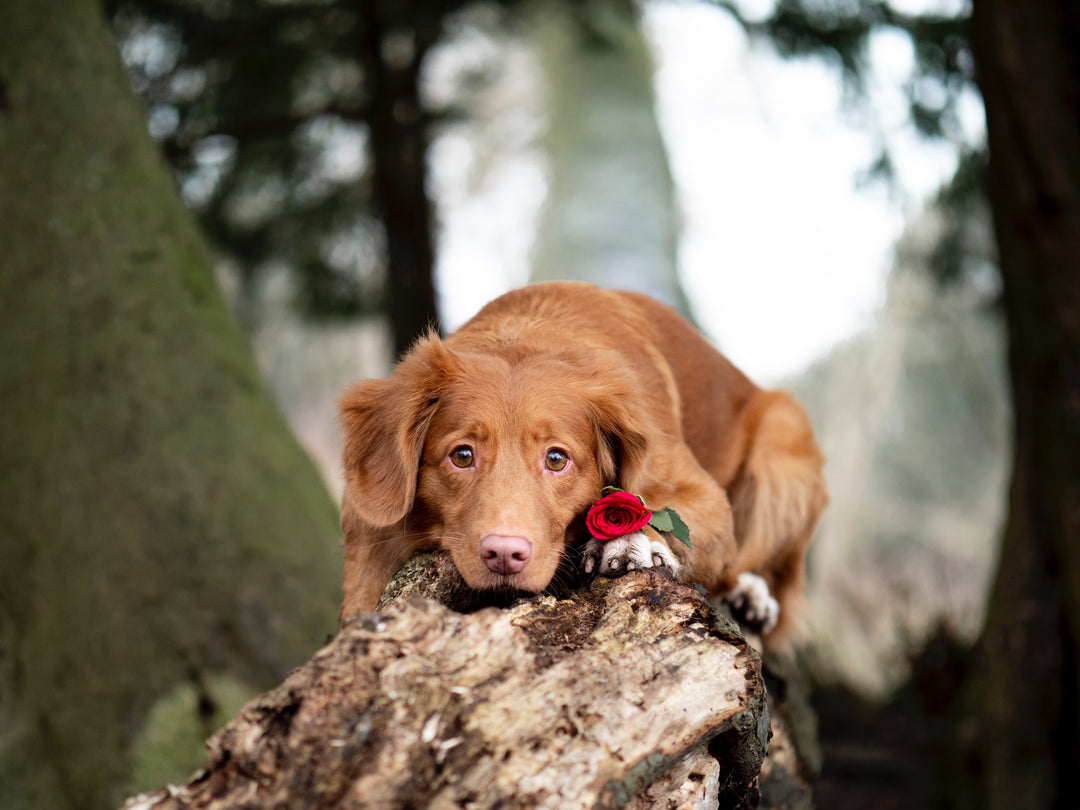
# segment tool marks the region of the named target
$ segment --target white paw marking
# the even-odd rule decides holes
[[[666,544],[658,540],[651,540],[643,533],[639,532],[610,540],[602,541],[591,537],[586,545],[584,553],[584,565],[586,574],[595,571],[606,576],[618,576],[626,572],[638,569],[664,566],[671,570],[673,576],[677,576],[682,568]]]
[[[726,594],[725,598],[735,612],[751,625],[760,625],[762,634],[768,634],[775,628],[778,622],[780,611],[779,603],[771,594],[764,578],[749,572],[739,574],[735,587]]]

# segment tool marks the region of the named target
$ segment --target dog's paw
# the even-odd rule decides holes
[[[724,597],[738,620],[745,625],[759,631],[765,636],[777,626],[780,613],[779,603],[770,593],[768,585],[762,577],[749,572],[744,572],[739,575],[735,586]]]
[[[681,566],[665,543],[658,540],[650,540],[642,531],[614,539],[604,541],[591,538],[585,546],[584,555],[584,567],[586,574],[596,573],[608,577],[616,577],[637,569],[654,568],[664,568],[673,577],[677,577]]]

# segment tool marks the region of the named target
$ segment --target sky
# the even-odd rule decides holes
[[[883,33],[871,41],[870,120],[845,106],[839,72],[819,60],[782,61],[766,44],[752,45],[728,14],[704,3],[646,3],[643,24],[654,53],[657,113],[675,182],[683,226],[679,252],[680,276],[703,329],[735,363],[762,384],[775,384],[805,368],[839,342],[870,326],[883,302],[886,278],[904,223],[953,172],[957,156],[950,146],[925,142],[910,128],[902,89],[914,62],[906,35]],[[433,190],[442,215],[437,276],[445,325],[454,329],[491,298],[527,280],[530,246],[545,193],[543,157],[535,143],[543,125],[536,88],[508,80],[485,97],[487,124],[468,133],[456,131],[435,141],[432,152]],[[891,191],[881,184],[859,185],[859,178],[874,161],[880,141],[887,142],[897,158],[899,185]],[[973,93],[960,107],[965,130],[973,141],[981,137],[982,109]],[[442,69],[452,74],[454,60],[484,59],[481,43],[444,56]],[[507,75],[529,76],[530,65],[527,53],[507,53]],[[924,3],[908,0],[898,4],[916,12]]]

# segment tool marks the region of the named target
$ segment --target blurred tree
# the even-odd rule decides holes
[[[999,254],[1009,346],[1008,362],[1015,419],[1014,457],[1008,516],[997,577],[972,679],[981,729],[978,741],[983,791],[971,805],[990,808],[1074,808],[1080,806],[1080,649],[1080,392],[1080,7],[1075,3],[1039,0],[1019,5],[1008,0],[975,0],[971,32],[987,114],[990,161],[990,194]]]
[[[880,698],[902,687],[911,674],[910,655],[942,626],[962,644],[972,645],[984,620],[987,591],[994,566],[993,537],[1003,523],[1009,443],[1009,411],[1001,321],[990,301],[1000,294],[995,285],[971,278],[944,289],[924,268],[927,257],[944,226],[931,208],[909,228],[873,326],[840,346],[789,384],[815,420],[828,464],[831,501],[812,555],[806,619],[812,629],[806,654],[820,683],[842,683]]]
[[[645,292],[690,314],[677,272],[678,222],[675,189],[655,112],[652,57],[640,25],[640,11],[634,0],[601,0],[589,3],[548,2],[536,16],[538,48],[544,72],[549,128],[545,143],[549,166],[550,185],[534,247],[533,280],[572,279]]]
[[[433,281],[433,215],[427,192],[427,148],[432,125],[459,112],[431,107],[420,95],[425,57],[444,34],[447,19],[470,0],[303,0],[293,3],[221,3],[208,0],[108,0],[134,83],[148,106],[151,128],[177,172],[189,206],[197,212],[210,238],[240,269],[240,313],[250,322],[258,308],[251,302],[267,270],[283,264],[295,271],[304,310],[319,317],[388,310],[398,354],[438,318]],[[633,0],[534,4],[530,20],[540,23],[552,94],[552,191],[538,239],[537,278],[570,277],[644,288],[686,310],[675,272],[677,232],[673,187],[653,107],[650,59]],[[370,159],[348,169],[339,154],[348,148]],[[496,6],[514,7],[517,0],[501,0]]]
[[[285,265],[298,286],[300,308],[314,317],[347,316],[389,310],[399,352],[429,325],[438,323],[432,277],[431,214],[423,183],[429,115],[419,104],[419,77],[424,55],[437,38],[442,17],[456,3],[359,1],[220,3],[197,0],[110,0],[109,7],[136,87],[148,107],[151,128],[177,172],[187,203],[195,210],[214,245],[232,260],[240,278],[240,314],[250,320],[257,316],[253,299],[267,271]]]
[[[433,215],[426,188],[428,143],[432,124],[453,111],[428,108],[420,96],[424,59],[442,35],[445,19],[467,0],[301,0],[291,3],[196,0],[106,0],[136,88],[147,106],[151,129],[177,173],[187,204],[196,211],[214,246],[231,258],[240,278],[240,314],[248,320],[255,318],[254,296],[267,271],[283,265],[292,271],[303,310],[316,317],[345,316],[388,311],[398,354],[422,332],[439,323],[433,279]]]
[[[433,277],[434,252],[431,207],[425,183],[427,175],[428,114],[420,99],[420,76],[424,57],[439,37],[442,19],[449,9],[446,3],[359,0],[356,4],[358,36],[356,44],[367,86],[367,116],[374,167],[376,197],[385,227],[389,262],[389,310],[396,352],[401,355],[423,331],[439,324]]]
[[[308,458],[301,452],[258,376],[242,332],[224,304],[210,270],[208,255],[147,132],[97,0],[55,4],[9,0],[0,5],[0,280],[0,407],[5,425],[0,450],[0,805],[6,809],[113,806],[142,780],[155,784],[182,777],[205,756],[201,744],[218,715],[246,695],[274,684],[335,630],[341,573],[335,508]]]
[[[134,87],[146,105],[150,129],[174,168],[187,205],[195,212],[216,249],[230,259],[239,279],[239,312],[248,321],[255,317],[254,299],[267,270],[283,265],[294,270],[302,308],[315,316],[354,315],[379,309],[384,300],[383,259],[371,246],[386,238],[377,218],[364,119],[367,103],[357,51],[360,46],[355,13],[347,3],[219,3],[196,0],[106,0]]]

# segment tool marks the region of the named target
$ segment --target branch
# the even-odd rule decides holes
[[[636,572],[614,581],[601,579],[565,598],[535,597],[505,609],[483,609],[463,615],[416,593],[461,594],[452,565],[436,554],[413,559],[392,585],[399,595],[376,613],[355,618],[334,639],[276,689],[250,703],[208,742],[210,765],[181,788],[170,787],[132,799],[125,810],[219,809],[254,806],[314,810],[363,807],[581,808],[604,807],[757,807],[757,780],[771,732],[760,659],[730,621],[717,615],[697,590],[650,572]]]

